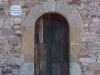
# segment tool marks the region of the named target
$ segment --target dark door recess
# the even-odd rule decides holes
[[[46,14],[42,15],[36,22],[35,27],[35,43],[34,58],[35,62],[34,69],[35,74],[33,75],[69,75],[69,28],[68,23],[64,17],[58,14]]]

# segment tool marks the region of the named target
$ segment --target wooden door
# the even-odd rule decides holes
[[[69,29],[68,24],[64,17],[58,14],[46,14],[42,16],[36,21],[35,30],[35,53],[34,57],[35,61],[35,65],[34,70],[35,68],[35,74],[33,75],[69,75]]]

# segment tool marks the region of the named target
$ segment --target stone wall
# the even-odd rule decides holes
[[[24,34],[28,34],[29,37],[31,35],[27,33],[22,31],[28,30],[29,33],[31,33],[32,32],[29,27],[25,28],[22,26],[21,25],[25,18],[26,18],[32,7],[38,3],[38,4],[42,2],[49,1],[55,1],[53,0],[0,0],[0,75],[29,75],[27,74],[31,75],[32,73],[30,74],[30,70],[26,69],[28,68],[32,70],[30,65],[34,65],[32,63],[33,61],[33,52],[29,51],[31,50],[31,47],[29,48],[30,50],[25,52],[27,52],[27,55],[22,49],[27,49],[27,45],[25,43],[23,46],[21,45],[24,39],[21,38],[24,36],[28,39],[27,35]],[[79,73],[75,73],[75,72],[76,67],[75,67],[70,70],[75,70],[70,74],[73,75],[73,74],[80,75],[100,75],[100,37],[100,1],[98,0],[60,0],[63,1],[67,1],[69,4],[73,9],[73,11],[76,11],[81,17],[83,23],[81,27],[80,25],[79,31],[77,31],[77,34],[79,34],[81,38],[82,39],[77,38],[77,35],[76,38],[78,40],[74,40],[73,34],[75,37],[75,33],[74,32],[78,29],[76,28],[72,28],[73,31],[71,37],[73,40],[71,41],[75,41],[80,43],[79,44],[75,43],[71,48],[71,52],[70,57],[71,61],[71,66],[76,66],[78,67],[77,72]],[[22,9],[22,14],[18,16],[12,16],[10,13],[10,6],[12,5],[21,5]],[[57,1],[61,1],[59,0],[54,0]],[[32,40],[30,37],[30,41]],[[26,40],[23,42],[27,42]],[[28,44],[32,45],[31,43]],[[32,54],[30,54],[31,52]]]

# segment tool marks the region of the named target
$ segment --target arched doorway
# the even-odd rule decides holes
[[[59,14],[51,13],[47,13],[38,18],[35,24],[35,37],[34,35],[35,39],[35,43],[34,58],[34,75],[69,75],[69,27],[68,23],[64,17]]]

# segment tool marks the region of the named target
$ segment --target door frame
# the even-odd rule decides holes
[[[31,55],[33,60],[33,61],[30,60],[26,62],[26,61],[24,62],[29,63],[34,63],[34,33],[35,23],[38,18],[42,15],[46,13],[56,13],[62,15],[67,21],[69,25],[69,47],[70,45],[69,49],[70,53],[69,52],[70,56],[70,62],[78,62],[78,54],[76,58],[75,58],[74,54],[75,50],[79,49],[77,50],[79,50],[81,40],[79,27],[82,26],[83,22],[82,24],[82,20],[80,16],[77,12],[78,11],[73,11],[73,9],[69,6],[67,2],[59,1],[55,2],[55,1],[51,2],[45,2],[37,3],[30,11],[30,12],[22,23],[21,25],[23,26],[23,32],[22,43],[20,47],[21,52],[25,54],[27,57],[27,55]],[[26,59],[25,57],[24,59]],[[26,41],[27,40],[29,41]],[[34,71],[33,72],[34,74]]]

